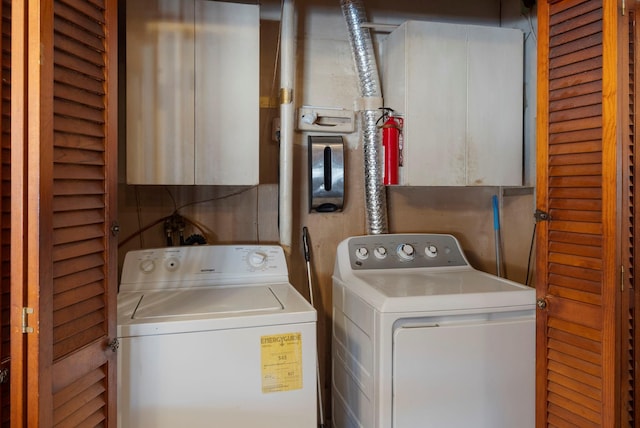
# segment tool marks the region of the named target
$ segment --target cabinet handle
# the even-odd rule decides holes
[[[120,228],[119,224],[116,222],[114,222],[111,227],[111,232],[113,236],[117,236],[119,234]]]
[[[119,339],[115,338],[114,339],[110,341],[107,345],[107,348],[111,349],[112,352],[117,352],[118,349],[120,345]]]

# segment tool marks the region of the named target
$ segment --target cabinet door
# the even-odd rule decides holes
[[[467,26],[468,65],[467,84],[467,110],[466,139],[467,143],[466,162],[466,185],[509,185],[516,186],[522,184],[522,167],[523,145],[522,137],[523,123],[522,105],[523,89],[523,34],[517,30],[479,26]]]
[[[196,0],[195,72],[195,169],[196,173],[195,184],[242,185],[258,184],[259,148],[259,7],[255,5]]]
[[[401,184],[408,185],[464,186],[471,185],[522,185],[522,101],[523,39],[521,31],[513,29],[431,22],[409,21],[403,24],[388,37],[384,57],[383,90],[385,105],[404,115],[404,164],[400,171]]]
[[[405,138],[404,166],[400,170],[400,183],[406,185],[465,185],[466,105],[466,35],[463,25],[408,21],[391,34],[386,45],[383,95],[387,106],[405,116],[403,133]]]
[[[131,184],[194,184],[194,33],[193,29],[194,15],[194,1],[136,0],[126,2],[126,65],[127,153],[126,160],[127,182]]]

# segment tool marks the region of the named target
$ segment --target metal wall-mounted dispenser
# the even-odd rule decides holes
[[[308,136],[309,177],[309,202],[310,212],[333,212],[342,210],[344,202],[344,144],[341,136]]]

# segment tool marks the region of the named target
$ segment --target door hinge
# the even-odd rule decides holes
[[[621,265],[620,270],[620,289],[622,293],[624,290],[624,267],[625,266]]]
[[[621,12],[622,16],[625,16],[626,12],[626,1],[624,0],[622,0],[621,8]]]
[[[534,213],[534,217],[536,220],[536,222],[543,221],[548,221],[550,218],[549,214],[547,212],[537,209],[536,210]]]
[[[29,327],[28,322],[28,316],[29,314],[33,314],[34,312],[33,308],[26,307],[22,307],[22,332],[25,333],[33,333],[34,330],[33,327]]]

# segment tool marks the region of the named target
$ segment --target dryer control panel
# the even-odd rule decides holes
[[[350,238],[348,244],[350,264],[353,270],[372,269],[417,268],[463,266],[469,265],[456,238],[447,234],[391,234],[387,235],[370,235]]]

